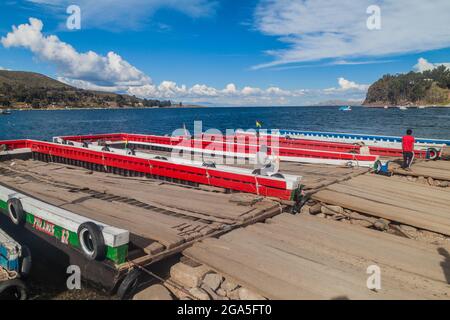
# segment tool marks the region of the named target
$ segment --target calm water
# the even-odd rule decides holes
[[[26,111],[15,111],[9,116],[0,116],[0,139],[11,139],[28,138],[44,140],[50,140],[53,136],[75,134],[122,132],[168,134],[174,130],[182,127],[184,122],[190,131],[195,120],[203,120],[203,129],[216,128],[220,130],[241,128],[245,129],[254,128],[256,119],[263,121],[263,127],[268,128],[333,131],[393,135],[400,135],[408,128],[413,128],[415,136],[434,138],[450,139],[450,108],[414,109],[403,111],[396,109],[383,109],[353,108],[352,112],[339,112],[337,107],[266,107],[262,108],[215,108],[181,109],[97,110]]]

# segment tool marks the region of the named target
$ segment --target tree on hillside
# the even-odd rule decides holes
[[[395,104],[411,102],[414,103],[421,101],[425,101],[431,103],[445,103],[448,99],[448,93],[450,89],[450,70],[444,66],[420,73],[412,72],[405,74],[389,75],[385,75],[371,86],[368,91],[365,104],[376,103],[382,103]]]

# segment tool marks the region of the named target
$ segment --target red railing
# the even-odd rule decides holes
[[[320,148],[318,144],[314,148],[314,144],[305,144],[303,149],[298,145],[288,144],[292,147],[272,147],[272,142],[269,136],[268,141],[262,139],[258,141],[249,137],[242,136],[228,137],[216,137],[214,141],[211,136],[204,135],[203,139],[193,139],[181,136],[177,137],[169,137],[152,135],[132,134],[122,134],[108,135],[113,137],[114,141],[123,140],[121,141],[148,143],[182,147],[203,149],[213,151],[215,150],[225,152],[248,154],[253,154],[259,151],[262,144],[268,145],[268,154],[289,157],[328,159],[339,160],[375,162],[377,159],[377,155],[359,155],[359,150],[352,146],[351,147],[324,145]],[[87,136],[65,136],[61,139],[81,142],[84,141],[89,142],[101,140],[105,140],[105,135],[91,135]],[[257,144],[263,142],[260,146]],[[353,153],[348,151],[356,151]],[[345,150],[345,152],[340,151]]]
[[[0,145],[2,144],[6,145],[12,149],[23,148],[30,148],[32,152],[49,155],[51,157],[58,157],[115,168],[138,172],[155,176],[169,177],[170,178],[229,189],[238,191],[279,198],[286,200],[292,199],[296,191],[297,186],[293,189],[288,189],[287,182],[283,179],[279,179],[248,174],[230,172],[225,170],[181,164],[177,164],[161,160],[139,158],[139,157],[121,155],[108,152],[96,151],[78,147],[52,143],[30,140],[16,140],[14,141],[0,141]]]
[[[0,146],[6,146],[6,150],[12,150],[17,149],[28,148],[28,140],[3,140],[5,141],[0,141]]]

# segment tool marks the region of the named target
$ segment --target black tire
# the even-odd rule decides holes
[[[135,156],[136,154],[134,149],[127,149],[126,152],[127,155],[130,155]]]
[[[77,233],[81,249],[84,255],[90,260],[94,260],[101,261],[105,259],[106,253],[106,248],[103,235],[101,230],[99,226],[92,222],[85,222],[79,226]]]
[[[102,151],[109,152],[110,150],[108,146],[104,146],[101,150]]]
[[[349,161],[346,163],[346,167],[351,168],[355,167],[355,163],[354,165],[353,161]]]
[[[435,148],[428,148],[427,151],[427,155],[429,160],[437,160],[439,156],[439,151]]]
[[[20,274],[22,278],[24,278],[28,277],[31,271],[32,267],[32,259],[31,252],[27,246],[22,246],[22,254],[20,258]]]
[[[280,173],[276,173],[270,176],[271,177],[285,179],[285,176]]]
[[[1,282],[0,283],[0,300],[26,300],[27,298],[27,290],[26,286],[21,280],[17,279],[12,279],[14,280],[9,280]]]
[[[255,175],[261,175],[261,169],[256,169],[252,171],[252,174]]]
[[[138,269],[132,269],[126,276],[120,285],[117,291],[117,295],[121,300],[125,300],[131,298],[133,294],[139,283],[139,278],[141,275],[141,271]]]
[[[157,156],[153,159],[159,160],[163,160],[167,161],[168,160],[166,157],[158,156]]]
[[[85,148],[89,148],[89,144],[87,142],[83,142],[82,146]]]
[[[7,201],[7,207],[9,216],[12,222],[16,225],[24,225],[26,220],[26,215],[23,209],[23,208],[22,204],[20,200],[16,198],[12,198]]]
[[[67,143],[67,144],[71,146],[74,146],[74,143],[70,141]]]
[[[202,166],[205,167],[212,168],[216,168],[216,166],[215,162],[211,161],[206,161],[204,162],[203,162]]]
[[[382,164],[380,160],[378,160],[374,163],[374,167],[373,167],[375,172],[378,174],[381,172],[382,168]]]

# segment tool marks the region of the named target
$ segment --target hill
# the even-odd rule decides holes
[[[410,72],[406,74],[389,75],[385,75],[369,87],[367,95],[363,105],[370,106],[399,105],[450,105],[450,70],[444,66],[441,66],[432,70],[421,72]]]
[[[165,101],[141,99],[129,95],[78,89],[41,74],[29,72],[0,70],[0,108],[41,109],[78,108],[115,108],[138,107],[171,107],[171,101]]]
[[[325,101],[322,101],[313,105],[314,106],[360,106],[362,105],[362,101],[348,100],[329,100]]]

